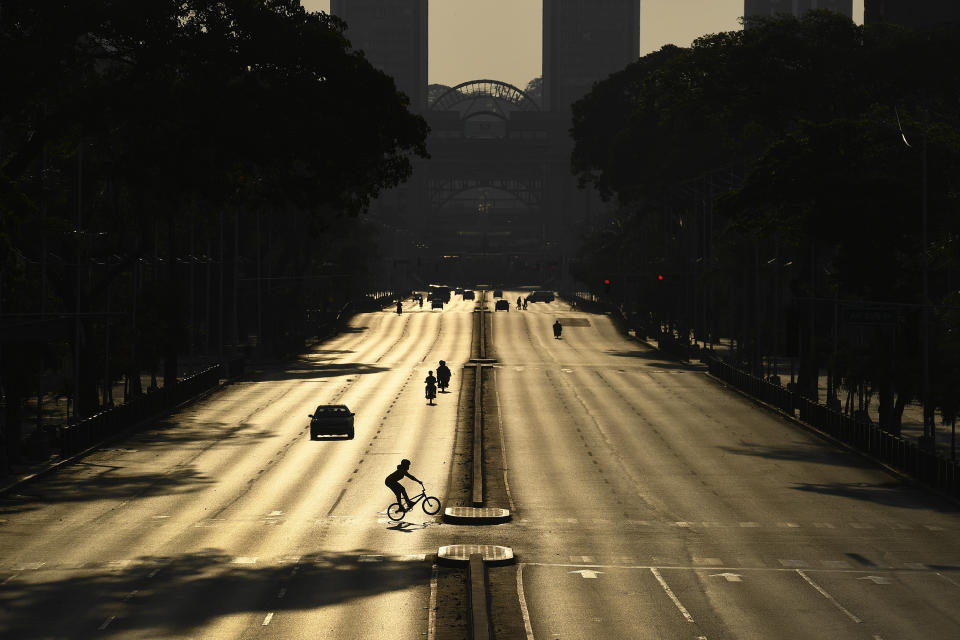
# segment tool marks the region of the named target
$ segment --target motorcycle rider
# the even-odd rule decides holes
[[[425,392],[426,397],[429,401],[429,405],[433,405],[433,398],[436,398],[437,389],[436,385],[437,381],[433,374],[432,369],[424,380],[426,385]]]
[[[521,297],[518,296],[517,301],[517,308],[519,311],[522,307],[522,304]]]
[[[402,312],[402,300],[398,298],[396,305],[396,311],[398,315],[403,313]]]
[[[449,368],[446,364],[444,360],[440,360],[439,363],[436,374],[440,391],[445,393],[446,388],[449,386],[450,379],[452,374]]]

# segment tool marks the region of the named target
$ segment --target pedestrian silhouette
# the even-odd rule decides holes
[[[555,339],[560,339],[562,331],[562,326],[559,320],[556,320],[553,326],[553,331]]]
[[[430,405],[434,405],[433,400],[436,396],[437,390],[436,384],[438,380],[434,377],[432,369],[425,379],[426,388],[425,389],[425,396],[428,400]]]

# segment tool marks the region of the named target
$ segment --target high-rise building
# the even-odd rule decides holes
[[[399,89],[410,98],[412,110],[417,111],[425,108],[428,82],[428,0],[331,0],[331,13],[347,22],[346,35],[354,49],[362,50],[371,64],[393,77]]]
[[[590,91],[594,83],[621,69],[639,58],[640,0],[543,0],[543,87],[544,107],[559,112],[568,110],[570,104]]]
[[[864,23],[891,23],[918,29],[924,29],[936,27],[944,24],[960,22],[960,1],[956,0],[865,0],[864,11]]]
[[[762,17],[775,16],[781,14],[787,14],[799,17],[808,11],[817,9],[830,10],[847,16],[852,19],[853,9],[853,0],[744,0],[744,17]]]

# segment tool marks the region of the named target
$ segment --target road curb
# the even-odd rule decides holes
[[[498,508],[494,507],[447,507],[444,511],[443,521],[447,523],[452,524],[481,525],[506,523],[510,521],[512,516],[509,509]]]
[[[139,421],[121,431],[111,435],[79,452],[68,457],[49,464],[38,470],[1,487],[0,488],[0,496],[32,481],[46,476],[81,459],[106,445],[129,437],[145,427],[145,426],[173,413],[195,402],[206,398],[226,388],[230,383],[230,379],[189,398],[178,404]]]

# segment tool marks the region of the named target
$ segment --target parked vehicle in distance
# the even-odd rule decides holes
[[[454,293],[457,295],[462,295],[464,290],[461,288],[460,287],[456,287]]]
[[[467,300],[475,300],[475,292],[472,290],[463,290],[462,295],[462,299]]]
[[[554,293],[551,291],[538,290],[531,293],[526,296],[526,300],[529,302],[544,302],[549,303],[554,301]]]
[[[346,405],[319,405],[313,414],[308,415],[311,419],[310,426],[311,439],[317,439],[322,435],[344,435],[351,440],[354,436],[354,415]]]
[[[442,300],[438,298],[433,298],[431,301],[431,309],[438,309],[436,308],[442,309],[444,304]]]
[[[502,298],[503,294],[502,290],[493,290],[493,296],[496,298]]]
[[[505,299],[498,299],[495,304],[495,311],[504,310],[509,312],[510,308],[510,303]]]

